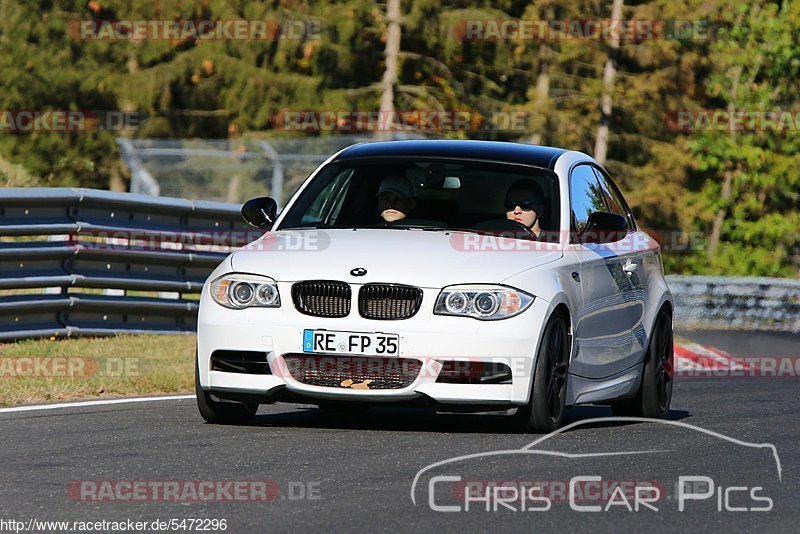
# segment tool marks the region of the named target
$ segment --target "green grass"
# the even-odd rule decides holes
[[[0,344],[0,406],[18,405],[35,403],[162,394],[190,393],[194,391],[194,374],[195,336],[165,335],[122,335],[117,337],[22,341],[16,343]]]
[[[161,335],[122,335],[117,337],[22,341],[16,343],[0,344],[0,406],[87,399],[110,398],[162,394],[192,393],[194,389],[194,376],[195,336]],[[40,363],[39,375],[42,370],[55,376],[19,376],[29,373],[33,360]],[[675,345],[686,344],[688,340],[676,336]]]

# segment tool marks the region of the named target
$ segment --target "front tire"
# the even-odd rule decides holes
[[[232,402],[222,402],[214,400],[210,394],[201,388],[199,377],[199,366],[195,357],[195,385],[198,410],[205,421],[212,424],[245,424],[251,422],[255,416],[258,409],[259,404],[248,404]]]
[[[518,426],[522,431],[534,433],[548,433],[560,428],[565,408],[567,385],[567,375],[570,350],[567,332],[567,322],[562,313],[558,312],[548,320],[540,345],[535,366],[531,396],[528,404],[517,409],[516,417]]]
[[[670,408],[673,387],[674,353],[672,325],[672,318],[668,311],[662,309],[655,323],[649,344],[642,374],[642,380],[637,394],[634,398],[616,402],[612,406],[612,410],[615,416],[623,416],[642,417],[659,419],[665,417]]]

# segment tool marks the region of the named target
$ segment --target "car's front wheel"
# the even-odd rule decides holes
[[[517,409],[516,419],[518,427],[524,431],[536,433],[548,433],[557,429],[561,424],[565,407],[567,387],[567,374],[570,351],[567,332],[567,322],[562,313],[558,312],[548,320],[540,345],[535,366],[531,396],[528,404]]]
[[[200,384],[197,360],[195,357],[195,385],[198,410],[205,421],[214,424],[245,424],[251,421],[255,417],[259,404],[248,404],[232,402],[221,402],[216,400],[207,392],[203,390]]]
[[[653,329],[647,350],[640,387],[635,397],[612,404],[612,410],[615,416],[629,416],[653,418],[663,418],[669,410],[671,402],[673,385],[674,354],[672,324],[671,316],[667,310],[662,310],[659,314]]]

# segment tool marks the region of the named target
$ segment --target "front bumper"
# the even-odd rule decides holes
[[[482,321],[466,318],[433,315],[432,310],[439,289],[425,289],[420,311],[409,319],[392,321],[363,319],[354,308],[346,318],[322,318],[305,315],[296,310],[289,298],[285,298],[280,309],[254,308],[231,310],[215,304],[204,287],[198,320],[198,369],[201,388],[224,397],[240,395],[263,402],[298,399],[343,400],[377,403],[405,402],[426,399],[442,405],[519,405],[527,403],[530,394],[532,374],[542,330],[549,312],[549,303],[537,297],[526,311],[512,318],[496,321]],[[395,389],[357,389],[311,385],[300,381],[288,370],[284,356],[302,354],[303,330],[308,328],[360,332],[386,332],[400,335],[400,357],[422,361],[422,369],[409,385]],[[511,380],[503,383],[437,383],[442,367],[449,361],[461,362],[504,363],[511,369]],[[264,352],[272,374],[253,374],[210,370],[211,355],[218,350]],[[281,296],[290,296],[290,284],[278,283]]]

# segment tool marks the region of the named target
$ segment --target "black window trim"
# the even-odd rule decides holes
[[[554,169],[528,163],[504,161],[500,159],[464,157],[460,158],[445,156],[393,155],[388,157],[371,155],[372,156],[338,157],[325,165],[315,170],[313,178],[307,177],[303,183],[302,191],[298,189],[291,197],[285,208],[297,209],[297,205],[322,172],[331,167],[342,166],[355,162],[381,162],[386,159],[409,160],[438,160],[450,162],[483,163],[493,165],[521,168],[531,173],[536,172],[549,176],[553,181],[556,189],[555,193],[556,205],[559,211],[557,223],[560,227],[561,216],[560,212],[561,184],[559,175]],[[285,219],[291,214],[281,212],[280,228],[273,228],[273,231],[296,228],[297,226],[285,228]]]
[[[572,204],[572,189],[571,185],[573,173],[577,167],[584,165],[590,167],[595,173],[595,177],[602,192],[603,188],[599,181],[598,173],[605,178],[618,195],[623,205],[628,221],[630,227],[627,232],[629,233],[638,231],[638,227],[626,200],[617,186],[605,170],[599,164],[589,161],[579,161],[571,166],[568,172],[567,188],[568,196],[568,205],[570,220],[570,235],[569,244],[579,244],[577,227]],[[609,211],[607,200],[604,200]]]
[[[627,202],[621,191],[605,170],[597,164],[592,164],[591,165],[595,171],[599,173],[608,183],[617,195],[621,202],[623,210],[624,210],[628,219],[630,227],[630,231],[638,231],[638,227]]]

